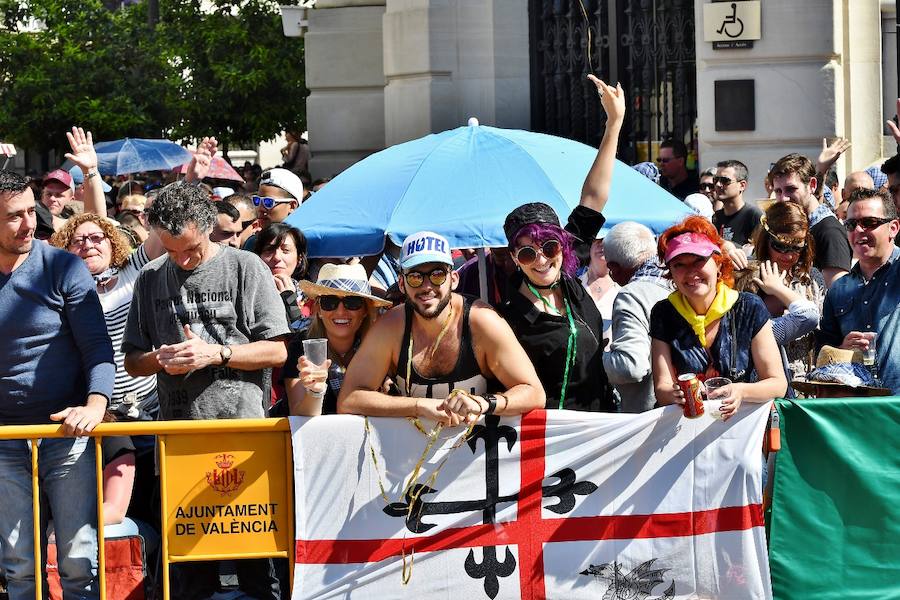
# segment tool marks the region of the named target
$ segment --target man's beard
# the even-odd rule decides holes
[[[422,308],[408,296],[405,298],[405,303],[413,309],[417,314],[426,319],[429,320],[435,319],[445,308],[449,303],[452,296],[452,292],[445,295],[439,302],[439,303],[433,310],[426,310]]]

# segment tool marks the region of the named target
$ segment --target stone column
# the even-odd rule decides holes
[[[390,145],[466,124],[468,117],[476,116],[482,124],[516,128],[528,128],[530,124],[530,92],[527,1],[519,0],[388,0],[384,17],[385,113],[385,144]]]
[[[848,0],[792,0],[788,2],[761,2],[761,38],[752,49],[713,50],[711,43],[703,41],[703,1],[696,2],[698,122],[701,166],[706,169],[721,160],[735,158],[747,164],[750,172],[749,198],[764,198],[763,179],[771,162],[790,152],[801,152],[814,161],[819,154],[823,137],[845,136],[851,139],[853,146],[840,163],[839,175],[866,167],[881,155],[882,118],[881,92],[880,16],[878,2]],[[755,79],[755,104],[756,126],[755,131],[721,132],[715,130],[714,81],[731,79]]]
[[[384,148],[384,86],[382,17],[385,11],[385,0],[319,0],[315,9],[308,11],[309,25],[305,38],[306,84],[310,91],[307,101],[307,119],[312,157],[309,167],[314,178],[333,175],[366,156]]]

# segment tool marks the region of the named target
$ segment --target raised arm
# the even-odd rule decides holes
[[[217,150],[217,141],[215,137],[205,137],[200,143],[194,155],[185,172],[185,180],[190,183],[199,183],[208,175],[211,165],[212,160]]]
[[[73,126],[71,132],[65,132],[72,152],[65,154],[65,158],[71,161],[82,170],[84,181],[84,212],[95,214],[101,217],[107,217],[106,202],[102,188],[102,184],[98,169],[98,159],[93,143],[91,131],[85,132],[82,128]]]
[[[815,192],[816,197],[821,199],[824,193],[826,176],[828,172],[844,152],[850,148],[851,142],[844,138],[838,137],[830,146],[827,142],[827,138],[823,138],[822,143],[822,150],[816,161],[816,178],[821,183],[817,188]]]
[[[584,182],[581,195],[580,204],[602,213],[609,196],[619,137],[625,114],[625,96],[620,84],[615,87],[610,86],[593,75],[587,77],[594,83],[600,96],[601,104],[607,116],[606,128],[595,160]]]

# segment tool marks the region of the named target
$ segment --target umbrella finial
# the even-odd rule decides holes
[[[479,122],[477,118],[475,117],[470,117],[468,120],[468,126],[472,127],[479,126]]]

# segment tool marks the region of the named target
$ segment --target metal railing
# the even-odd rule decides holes
[[[288,418],[196,421],[157,421],[104,423],[99,425],[88,435],[94,438],[96,457],[98,564],[99,590],[101,598],[106,598],[106,561],[104,544],[103,481],[102,439],[109,436],[156,435],[157,439],[161,507],[162,573],[163,599],[169,600],[169,564],[182,562],[261,558],[285,558],[289,559],[291,579],[293,574],[295,556],[291,546],[282,551],[242,553],[238,551],[226,553],[169,556],[169,513],[165,491],[171,474],[167,472],[167,442],[169,437],[206,434],[280,432],[290,437],[290,424]],[[0,426],[0,440],[23,439],[31,442],[32,494],[35,565],[35,587],[37,600],[42,598],[43,579],[46,565],[42,566],[41,553],[39,457],[39,439],[65,438],[59,425]],[[290,483],[287,487],[287,531],[292,533],[294,528],[293,487]],[[283,475],[288,483],[293,480],[292,459],[287,455]],[[293,534],[288,541],[293,544]],[[280,466],[273,465],[273,471]]]

